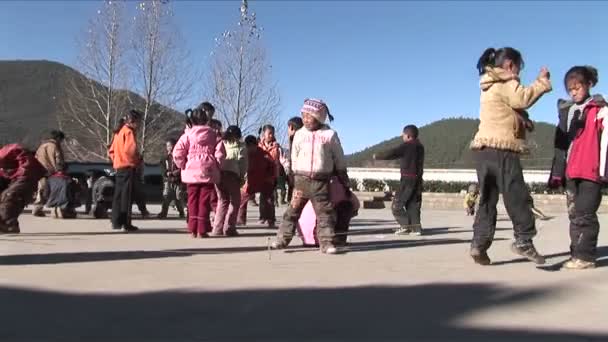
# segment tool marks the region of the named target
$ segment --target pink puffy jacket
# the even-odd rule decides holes
[[[189,184],[212,183],[217,184],[220,180],[220,166],[226,155],[224,144],[219,140],[215,131],[208,126],[194,126],[190,128],[186,128],[176,145],[173,151],[173,158],[175,163],[181,170],[181,178],[183,183]]]

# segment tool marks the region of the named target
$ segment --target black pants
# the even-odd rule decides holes
[[[521,245],[532,244],[532,239],[536,234],[535,219],[531,209],[530,194],[524,180],[519,153],[486,148],[474,153],[477,174],[480,190],[480,197],[479,204],[473,227],[474,233],[472,246],[485,251],[491,246],[495,234],[497,215],[497,205],[500,193],[502,193],[505,207],[513,225],[516,244]]]
[[[416,178],[406,177],[402,177],[400,183],[399,189],[396,193],[392,203],[392,211],[393,215],[401,227],[408,228],[413,228],[420,226],[422,183]]]
[[[115,178],[115,183],[112,207],[112,227],[115,229],[119,229],[123,227],[127,227],[131,225],[131,214],[132,198],[136,191],[137,183],[135,170],[131,168],[126,168],[117,170]]]
[[[596,258],[598,238],[600,225],[598,220],[597,211],[601,203],[602,195],[600,184],[589,181],[577,179],[569,179],[566,184],[566,188],[573,201],[573,208],[569,211],[571,244],[570,245],[571,257],[590,262],[595,262]]]

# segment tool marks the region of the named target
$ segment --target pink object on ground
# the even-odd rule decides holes
[[[308,201],[303,210],[299,220],[297,228],[304,246],[318,246],[318,240],[316,234],[316,215],[311,201]],[[336,206],[341,202],[346,201],[351,201],[353,205],[353,213],[356,213],[359,209],[361,207],[358,199],[352,192],[350,198],[347,194],[347,190],[339,181],[337,177],[332,177],[330,181],[330,185],[329,189],[331,202]]]

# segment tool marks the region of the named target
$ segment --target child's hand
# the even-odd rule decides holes
[[[539,79],[544,79],[542,78],[549,80],[550,78],[550,73],[547,67],[542,67],[539,74]]]

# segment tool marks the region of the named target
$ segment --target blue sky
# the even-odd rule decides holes
[[[554,82],[554,91],[540,100],[530,112],[535,120],[556,122],[556,99],[566,96],[562,81],[563,75],[571,65],[590,64],[599,68],[600,81],[594,92],[605,94],[607,90],[604,71],[608,72],[608,45],[604,42],[607,32],[605,25],[608,2],[524,1],[486,2],[430,1],[425,2],[405,1],[370,2],[364,1],[255,1],[250,1],[250,9],[257,13],[258,22],[264,29],[263,38],[273,65],[273,78],[277,81],[282,99],[282,113],[285,118],[296,115],[305,97],[325,98],[337,120],[332,125],[339,131],[346,152],[352,152],[399,134],[402,126],[409,123],[421,125],[446,117],[457,116],[477,117],[479,102],[478,78],[475,67],[479,55],[488,47],[513,46],[523,53],[526,64],[522,74],[524,82],[533,81],[542,65],[550,68]],[[78,52],[75,40],[99,5],[97,1],[1,1],[0,9],[0,59],[47,59],[73,65]],[[216,37],[239,18],[239,1],[174,1],[176,20],[194,56],[193,62],[204,67]]]

